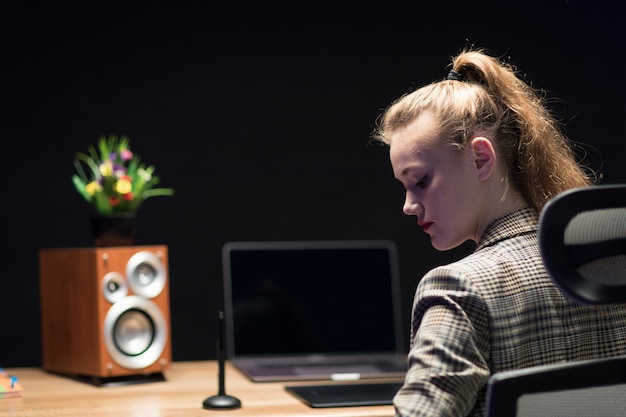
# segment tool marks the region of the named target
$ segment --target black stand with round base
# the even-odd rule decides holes
[[[241,407],[241,401],[236,397],[225,394],[225,358],[226,354],[225,343],[225,334],[224,313],[220,310],[218,318],[218,333],[217,342],[218,364],[218,394],[205,399],[202,404],[204,409],[233,409]]]
[[[241,401],[237,398],[229,395],[223,394],[224,395],[220,394],[206,398],[203,402],[203,409],[232,409],[241,407]]]

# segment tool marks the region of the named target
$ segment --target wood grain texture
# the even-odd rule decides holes
[[[309,407],[284,390],[285,383],[253,383],[227,362],[226,367],[226,393],[241,399],[242,407],[234,410],[207,410],[202,408],[203,399],[218,393],[217,363],[213,361],[195,362],[174,362],[166,373],[166,381],[132,385],[101,388],[49,373],[38,368],[19,368],[7,369],[8,373],[17,376],[24,389],[23,396],[18,398],[0,399],[0,414],[4,417],[127,417],[197,417],[284,416],[377,417],[390,417],[394,414],[392,406],[377,406],[316,409]],[[307,382],[302,385],[328,382]]]

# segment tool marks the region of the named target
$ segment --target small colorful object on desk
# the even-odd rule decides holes
[[[17,376],[8,375],[4,370],[0,368],[0,398],[7,398],[18,397],[22,395],[23,387],[19,384]]]

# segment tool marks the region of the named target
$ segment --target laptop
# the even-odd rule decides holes
[[[397,251],[394,243],[386,240],[335,241],[229,242],[223,246],[224,303],[227,358],[252,381],[340,380],[345,381],[373,378],[403,378],[407,368],[402,324]]]

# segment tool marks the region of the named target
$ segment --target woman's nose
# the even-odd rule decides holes
[[[418,202],[411,198],[411,196],[407,193],[404,204],[403,208],[403,212],[407,215],[415,215],[417,216],[421,211],[421,206]]]

